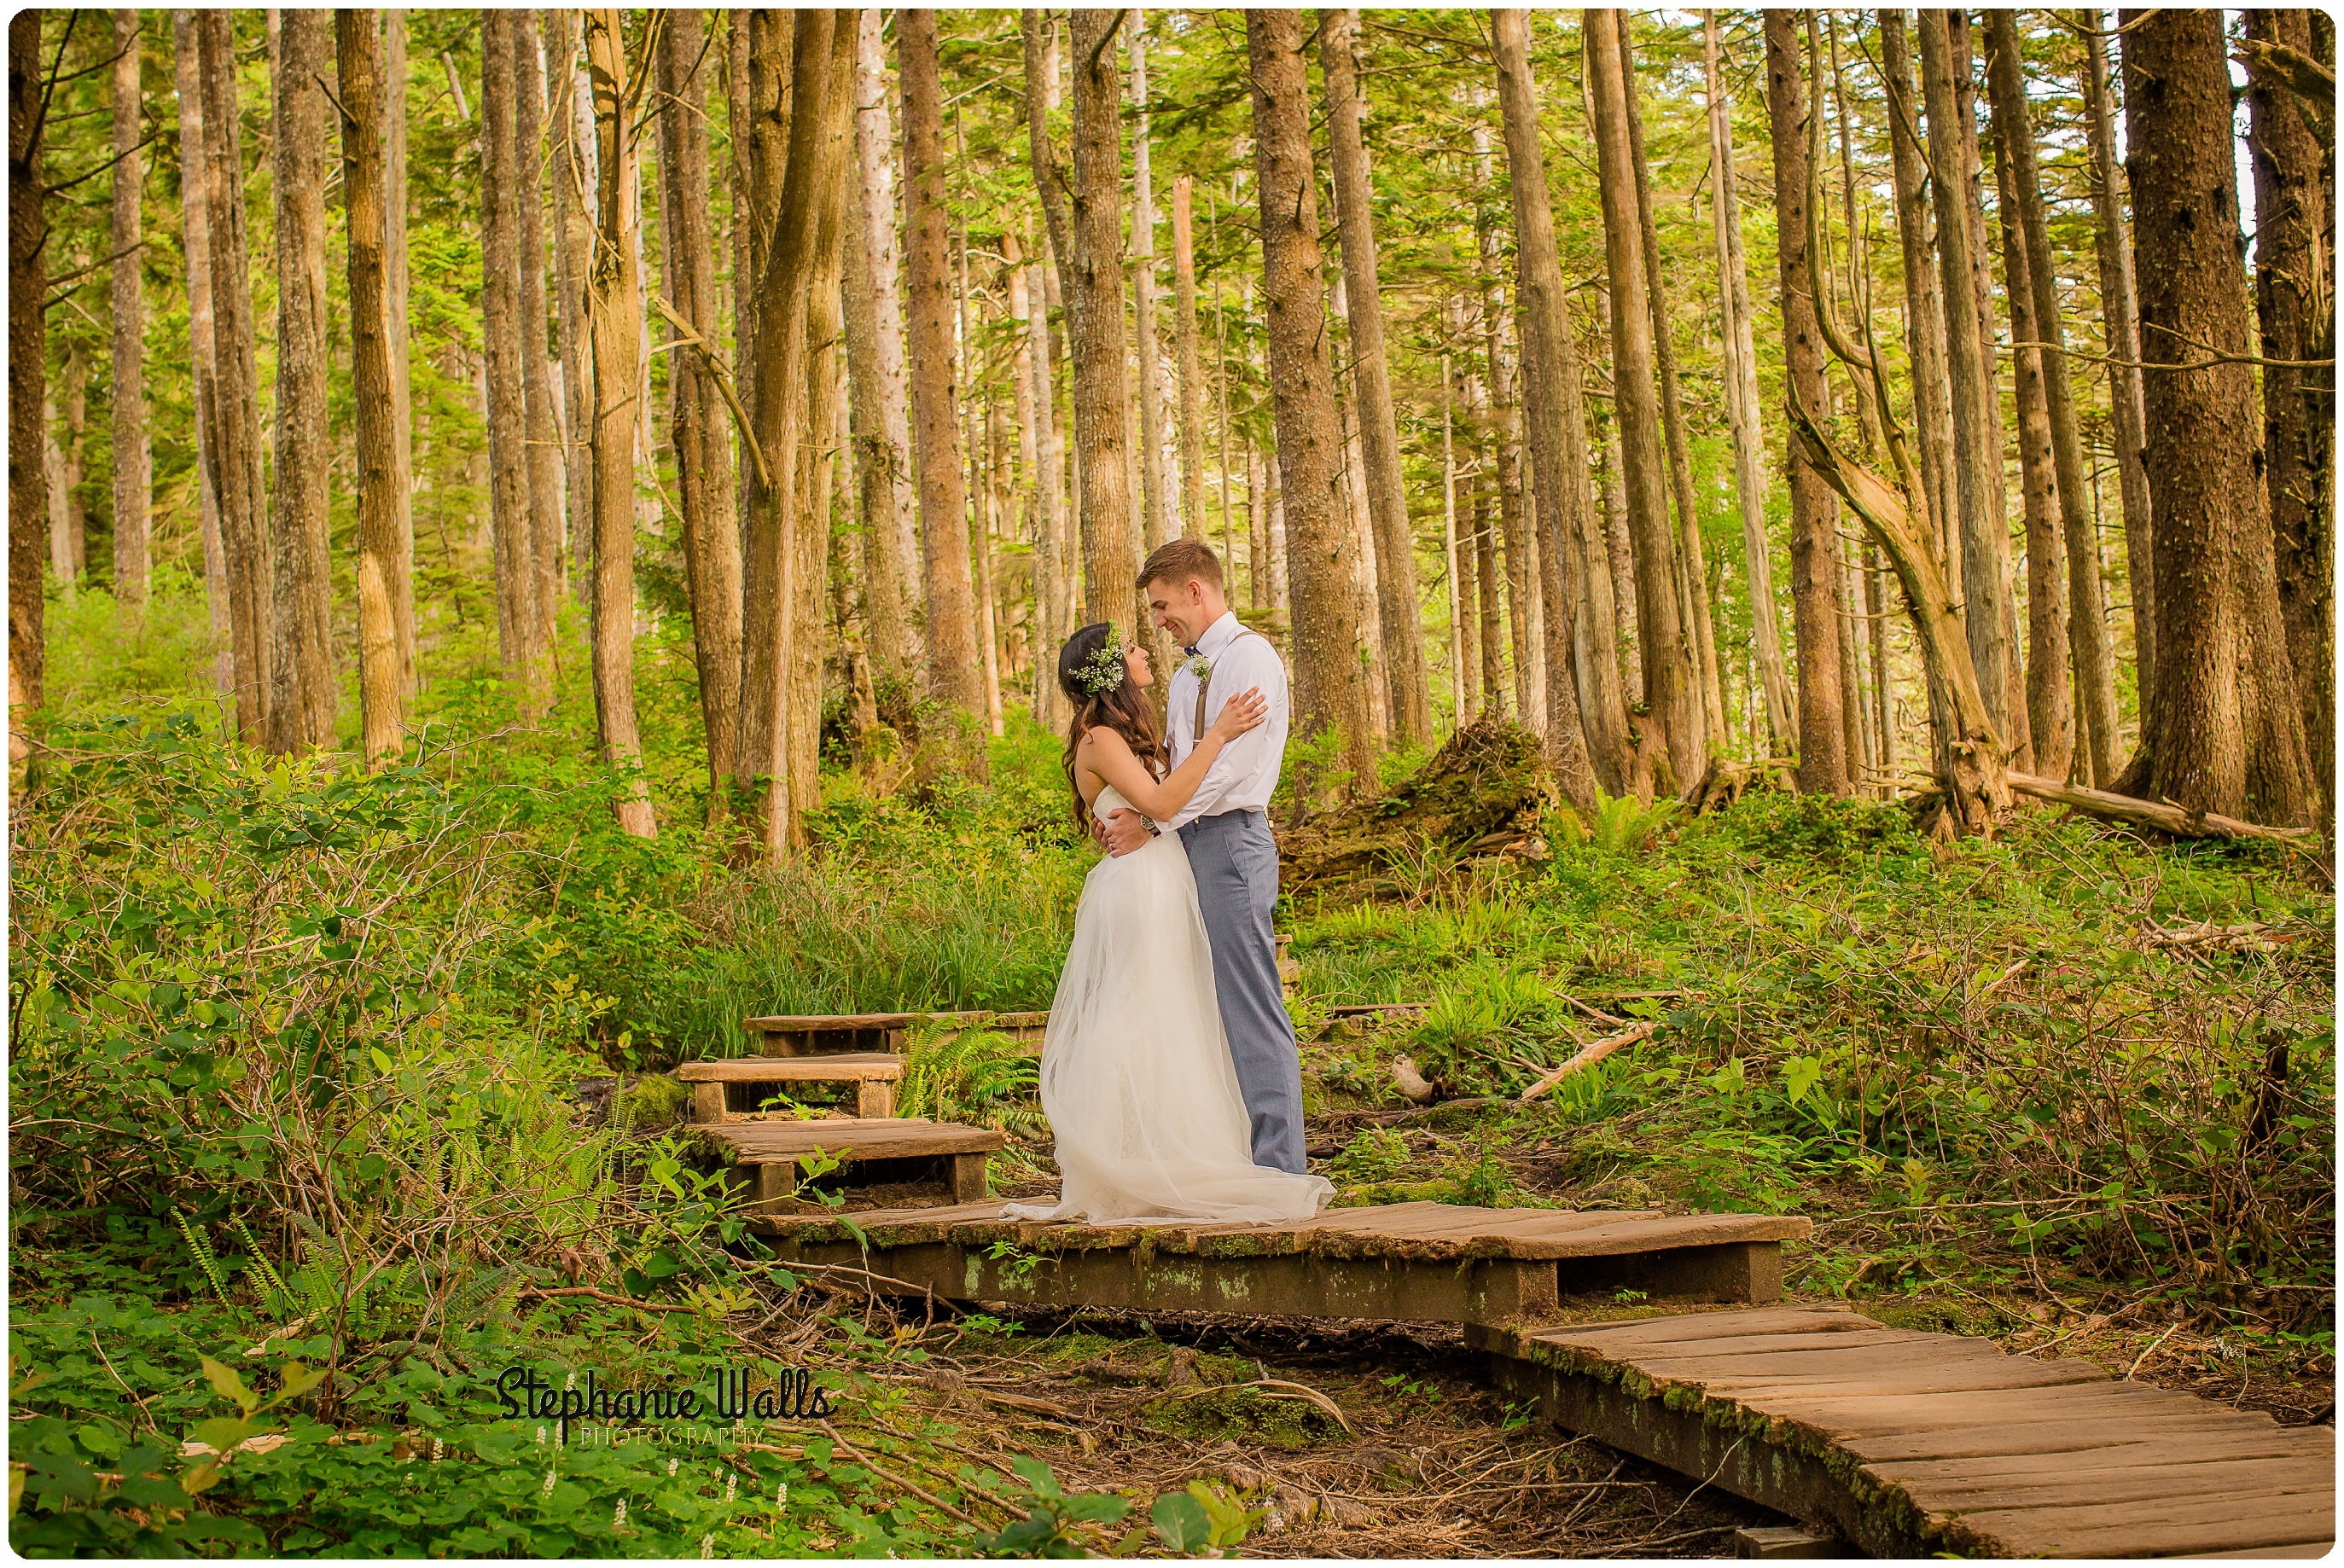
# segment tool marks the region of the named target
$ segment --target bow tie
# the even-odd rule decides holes
[[[1182,651],[1185,656],[1192,658],[1198,656],[1199,650],[1197,646],[1184,646]]]

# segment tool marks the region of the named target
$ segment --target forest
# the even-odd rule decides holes
[[[1058,649],[1101,620],[1174,663],[1134,579],[1167,540],[1209,543],[1239,618],[1278,646],[1294,694],[1277,822],[1312,1161],[1347,1202],[1805,1213],[1816,1231],[1784,1252],[1790,1292],[2314,1423],[2334,1419],[2334,28],[2322,10],[33,10],[9,21],[10,1542],[25,1553],[894,1554],[1731,1555],[1733,1517],[1686,1482],[1544,1440],[1445,1342],[1061,1313],[932,1314],[774,1260],[689,1127],[678,1065],[742,1056],[754,1015],[1046,1010],[1095,849],[1070,824]],[[844,1412],[736,1452],[565,1449],[497,1416],[500,1367],[699,1378],[820,1368]],[[1000,1131],[996,1192],[1056,1187],[1032,1049],[985,1026],[912,1031],[899,1112]]]

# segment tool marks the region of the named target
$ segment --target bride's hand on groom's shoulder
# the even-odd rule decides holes
[[[1109,813],[1104,821],[1094,820],[1092,831],[1094,838],[1111,857],[1119,857],[1145,845],[1151,837],[1143,816],[1127,808],[1118,808]]]

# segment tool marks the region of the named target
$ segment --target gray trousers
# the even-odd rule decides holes
[[[1278,890],[1278,858],[1267,816],[1248,809],[1202,818],[1181,828],[1211,950],[1219,1010],[1250,1121],[1254,1163],[1298,1174],[1307,1172],[1298,1049],[1278,980],[1272,914]]]

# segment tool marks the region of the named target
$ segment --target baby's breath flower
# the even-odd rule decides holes
[[[623,1529],[626,1523],[627,1514],[627,1500],[621,1496],[616,1503],[612,1525],[614,1531]]]
[[[548,1437],[547,1428],[543,1425],[539,1425],[536,1429],[535,1442],[541,1446],[547,1442]]]
[[[775,1505],[777,1511],[786,1506],[788,1486],[784,1480],[778,1484]]]
[[[541,1489],[541,1496],[550,1497],[556,1483],[556,1470],[550,1466]]]
[[[738,1485],[738,1473],[727,1473],[725,1479],[725,1502],[729,1504],[734,1501]]]
[[[713,1532],[703,1534],[701,1545],[700,1556],[703,1559],[712,1558]]]
[[[680,1464],[680,1459],[676,1457],[671,1457],[668,1462],[666,1473],[672,1479],[676,1473]]]

